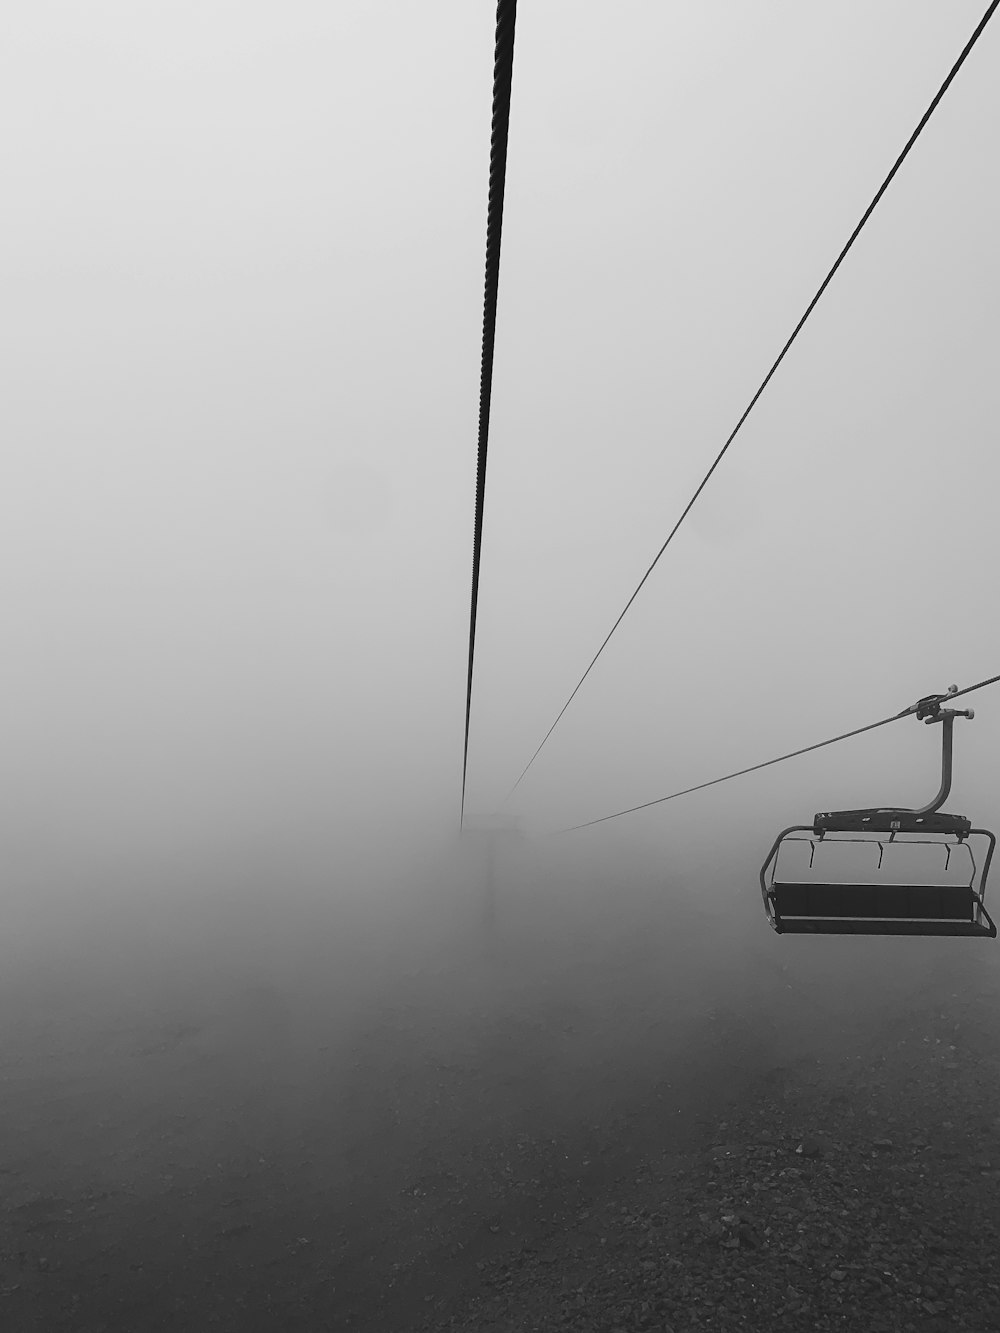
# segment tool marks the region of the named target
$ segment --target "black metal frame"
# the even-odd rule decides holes
[[[778,854],[783,843],[796,833],[810,833],[819,841],[823,840],[822,832],[813,825],[794,825],[783,830],[775,840],[759,874],[763,904],[769,922],[776,933],[918,934],[997,937],[997,928],[985,905],[985,889],[996,844],[995,835],[987,829],[971,828],[959,838],[960,843],[972,836],[983,836],[989,843],[978,876],[974,865],[972,880],[968,885],[955,887],[966,889],[971,895],[969,917],[961,920],[942,916],[921,918],[835,915],[793,915],[782,913],[780,905],[781,889],[791,887],[776,880]],[[874,897],[877,885],[848,883],[837,887],[847,890],[870,889]],[[884,893],[910,886],[892,886],[885,887]],[[924,839],[908,840],[908,845],[919,845]],[[775,873],[768,883],[768,871],[773,867]],[[877,839],[871,839],[872,847],[877,845]],[[944,888],[934,885],[920,888]],[[904,837],[909,830],[901,830]]]
[[[949,935],[997,937],[997,928],[985,906],[985,888],[996,844],[993,832],[973,827],[966,817],[939,812],[951,789],[954,717],[973,717],[972,711],[941,709],[942,696],[936,694],[920,701],[913,709],[920,721],[942,724],[942,766],[940,787],[933,801],[918,809],[887,807],[818,813],[811,825],[791,825],[777,836],[759,874],[765,914],[776,933],[900,934]],[[977,863],[970,846],[972,877],[969,885],[881,885],[870,883],[821,884],[816,882],[783,883],[777,880],[778,858],[783,843],[799,833],[809,834],[814,846],[829,834],[844,833],[863,835],[854,840],[880,846],[879,868],[882,862],[883,840],[869,835],[887,834],[889,843],[904,837],[909,845],[927,843],[928,836],[954,838],[959,846],[975,835],[987,838],[989,844],[977,882]],[[788,899],[797,905],[798,910],[788,910]]]

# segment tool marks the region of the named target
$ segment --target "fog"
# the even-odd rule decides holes
[[[928,979],[985,966],[980,946],[958,940],[777,940],[761,912],[757,871],[777,831],[822,809],[929,801],[939,781],[939,733],[910,719],[754,775],[578,833],[559,831],[885,717],[926,694],[997,672],[997,339],[996,32],[986,32],[682,530],[515,794],[509,791],[672,526],[980,17],[981,4],[951,3],[523,5],[518,17],[465,831],[459,825],[494,12],[488,4],[174,2],[170,6],[37,0],[6,15],[0,62],[4,162],[0,579],[3,594],[2,963],[9,1022],[88,1059],[72,1021],[123,1032],[169,1022],[218,1058],[225,1098],[243,1086],[279,1138],[330,1104],[317,1051],[363,1050],[381,1008],[429,977],[435,1015],[533,1005],[544,990],[577,1007],[578,1045],[549,1053],[569,1083],[523,1094],[547,1115],[582,1090],[598,1047],[640,1086],[651,1046],[596,1018],[668,1010],[686,1040],[720,1006],[776,1025],[788,989],[815,1021],[783,1029],[766,1061],[837,1037],[858,996],[908,997]],[[1000,693],[984,690],[958,725],[952,808],[987,826],[1000,822]],[[251,1071],[259,1049],[278,1063],[256,1102]]]

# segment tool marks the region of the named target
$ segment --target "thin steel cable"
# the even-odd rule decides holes
[[[903,717],[907,713],[900,713],[837,736],[731,773],[726,775],[614,813],[559,831],[571,832],[639,811],[756,771],[886,725]]]
[[[589,664],[505,799],[509,799],[531,767],[601,655],[682,524],[778,369],[814,309],[877,206],[907,156],[997,8],[1000,0],[993,0],[942,84],[852,233],[721,449]]]
[[[1000,675],[996,675],[972,685],[956,691],[945,698],[956,698],[996,683],[1000,681]]]
[[[558,831],[564,833],[572,832],[643,810],[762,769],[879,728],[917,712],[918,704],[914,704],[896,714],[828,739],[793,751],[717,778],[623,810]],[[945,704],[956,698],[1000,681],[1000,674],[949,694],[930,696]]]
[[[464,819],[479,588],[488,442],[497,313],[498,287],[510,111],[516,7],[516,0],[497,0],[486,250],[483,330],[482,341],[477,476],[476,487],[466,706],[463,758],[460,827]]]

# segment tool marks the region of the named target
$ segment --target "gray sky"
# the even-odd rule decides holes
[[[9,6],[0,43],[4,393],[0,483],[5,687],[1,701],[6,819],[24,866],[72,847],[94,859],[178,857],[186,846],[276,847],[300,839],[343,858],[346,837],[381,820],[448,833],[457,821],[472,518],[494,5],[467,1],[51,3]],[[543,3],[519,6],[469,793],[472,809],[492,806],[520,771],[697,484],[979,18],[985,2]],[[516,808],[540,826],[592,817],[883,716],[928,691],[998,672],[998,340],[998,20],[991,25],[708,489],[519,792]],[[635,835],[669,850],[691,832],[752,875],[776,828],[829,806],[927,800],[935,785],[938,736],[910,722],[635,820]],[[1000,821],[1000,689],[971,698],[978,720],[960,727],[954,808],[987,823]]]

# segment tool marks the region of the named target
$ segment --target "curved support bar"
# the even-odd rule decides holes
[[[916,815],[924,815],[934,813],[944,804],[950,793],[952,783],[953,733],[955,714],[949,710],[940,715],[943,727],[942,738],[942,770],[941,783],[938,793],[930,803],[911,812]]]
[[[777,836],[760,871],[760,883],[764,908],[768,919],[773,929],[778,933],[782,932],[781,922],[776,918],[768,891],[766,880],[767,872],[776,859],[781,844],[787,835],[797,832],[813,832],[813,825],[794,825],[786,828]]]
[[[939,722],[943,725],[941,776],[940,788],[932,801],[919,808],[884,806],[858,810],[828,812],[816,816],[817,832],[821,824],[829,831],[853,828],[855,820],[859,828],[865,825],[871,825],[871,831],[889,831],[888,827],[883,828],[883,823],[894,815],[906,816],[908,821],[929,819],[936,814],[947,799],[951,791],[953,762],[953,732],[955,716],[965,715],[953,710],[947,710],[927,721],[935,723]],[[939,831],[937,824],[928,824],[928,831]],[[947,820],[952,817],[940,816],[941,820]],[[912,828],[904,831],[917,831]]]
[[[996,837],[990,830],[975,828],[970,830],[970,833],[987,837],[989,845],[984,861],[978,889],[979,911],[988,923],[991,935],[996,938],[997,928],[985,907],[985,894],[988,877],[996,845]]]

